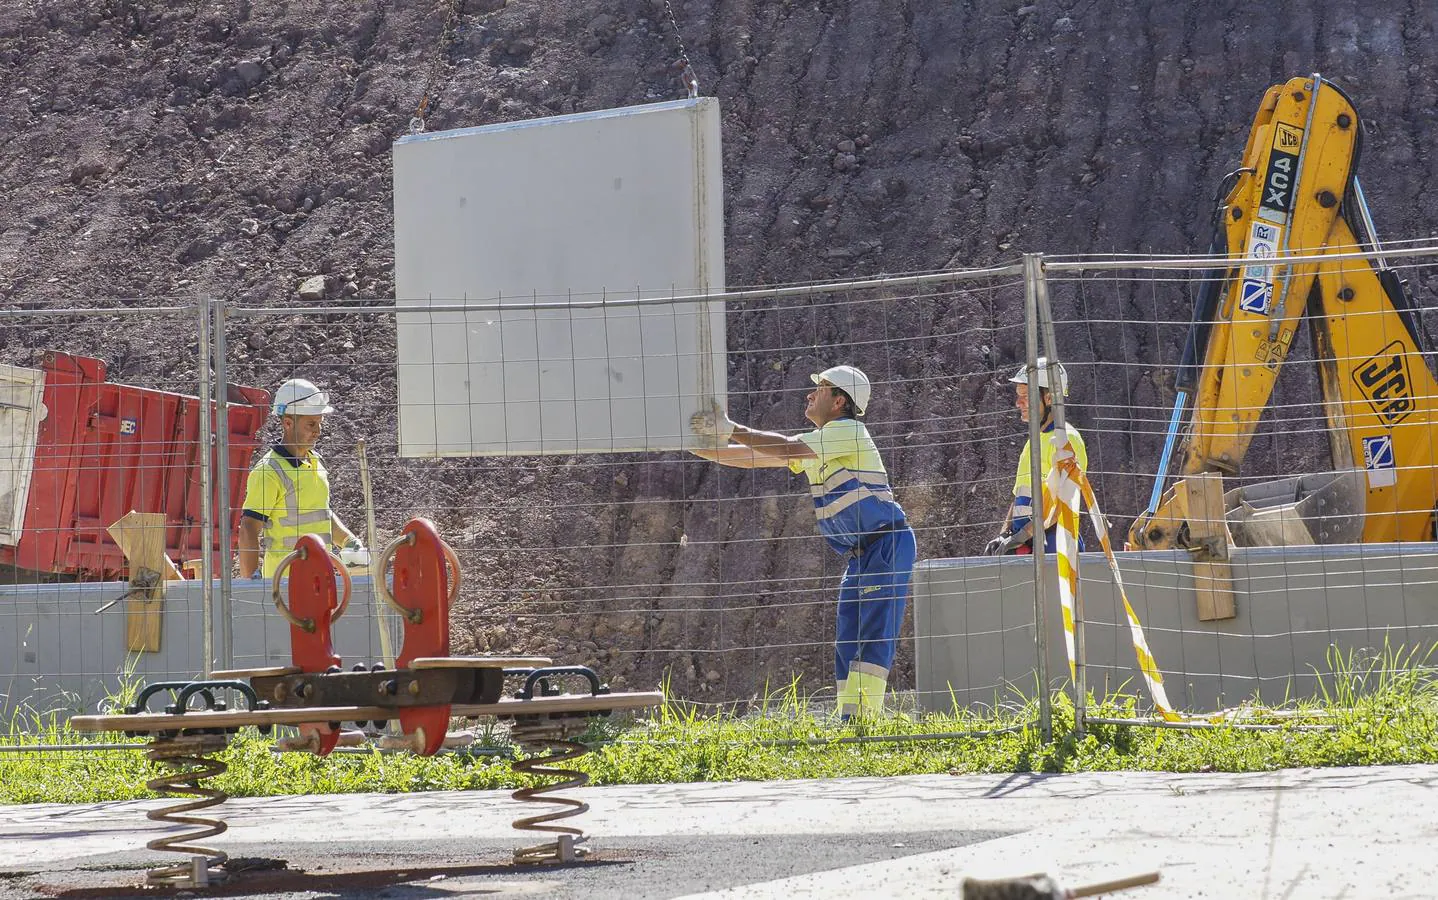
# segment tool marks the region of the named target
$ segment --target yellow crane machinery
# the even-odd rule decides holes
[[[1273,86],[1266,92],[1246,144],[1241,167],[1224,181],[1228,189],[1217,210],[1214,254],[1236,260],[1365,253],[1370,255],[1287,264],[1252,262],[1220,268],[1204,279],[1176,386],[1179,392],[1153,498],[1129,530],[1129,545],[1136,549],[1188,548],[1200,559],[1225,559],[1227,544],[1246,546],[1434,540],[1438,486],[1438,385],[1426,362],[1412,306],[1397,275],[1383,260],[1356,171],[1362,145],[1362,122],[1345,92],[1316,75]],[[1222,477],[1238,473],[1302,319],[1308,323],[1317,364],[1334,470],[1222,491]],[[1181,444],[1180,480],[1161,491],[1185,403],[1192,407]]]

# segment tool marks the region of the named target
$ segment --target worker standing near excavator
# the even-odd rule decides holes
[[[368,566],[370,554],[360,541],[329,508],[330,490],[327,471],[314,447],[322,433],[324,417],[334,411],[325,392],[305,379],[293,379],[281,385],[274,395],[273,414],[280,418],[282,439],[258,459],[248,475],[244,509],[240,521],[238,547],[239,570],[242,577],[272,577],[282,560],[293,551],[300,537],[306,534],[322,535],[339,550],[340,560],[347,566]]]
[[[884,464],[865,426],[858,421],[870,401],[871,385],[866,375],[854,366],[840,365],[810,376],[816,386],[806,397],[805,416],[816,429],[793,437],[757,430],[731,422],[721,407],[694,416],[690,424],[695,434],[715,440],[715,449],[693,449],[694,454],[725,465],[744,468],[785,467],[808,478],[820,530],[832,549],[848,558],[838,597],[835,654],[837,710],[841,720],[882,712],[888,675],[893,662],[916,557],[916,538],[891,490]]]
[[[1004,531],[989,542],[984,551],[984,555],[1028,554],[1032,552],[1034,534],[1031,447],[1027,440],[1020,455],[1013,490],[1013,499],[1008,511]],[[1053,468],[1056,450],[1051,436],[1055,426],[1049,378],[1049,363],[1045,357],[1039,357],[1036,364],[1040,422],[1042,441],[1041,471],[1046,479]],[[1015,405],[1026,425],[1033,414],[1031,385],[1028,367],[1024,365],[1008,380],[1016,386]],[[1087,454],[1082,436],[1074,426],[1066,422],[1065,429],[1079,469],[1087,473]],[[1067,376],[1062,364],[1054,364],[1061,395],[1066,397],[1068,393]],[[1051,552],[1055,550],[1055,525],[1045,529],[1045,550]],[[1043,508],[1050,511],[1054,508],[1053,501],[1045,494]]]

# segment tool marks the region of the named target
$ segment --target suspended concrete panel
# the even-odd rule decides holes
[[[687,426],[690,415],[725,399],[725,334],[722,302],[669,300],[724,291],[719,107],[716,99],[701,98],[400,138],[394,146],[399,435],[401,455],[414,457],[540,454],[684,449],[696,443]]]

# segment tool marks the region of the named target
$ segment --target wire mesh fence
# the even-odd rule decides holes
[[[431,518],[459,553],[470,585],[453,621],[458,652],[525,652],[594,664],[619,688],[666,682],[675,695],[713,707],[752,704],[801,678],[816,691],[832,669],[835,591],[845,560],[823,546],[805,486],[791,474],[770,470],[734,471],[683,453],[490,456],[450,459],[402,459],[391,432],[362,435],[360,423],[392,421],[396,394],[393,358],[352,365],[337,379],[329,361],[251,352],[278,312],[235,310],[231,324],[232,372],[245,381],[272,384],[289,377],[310,377],[330,384],[339,409],[326,457],[340,514],[349,523],[365,520],[352,449],[360,436],[367,439],[379,544],[415,514]],[[950,554],[992,532],[999,513],[975,503],[974,480],[960,476],[964,468],[1002,466],[993,437],[1020,426],[1001,410],[972,408],[959,397],[982,396],[989,407],[1006,402],[993,388],[999,340],[1022,340],[1022,322],[996,329],[984,325],[1023,291],[1017,279],[973,283],[953,274],[848,286],[811,285],[727,295],[730,336],[728,406],[731,417],[763,429],[805,429],[804,405],[812,374],[842,361],[864,368],[875,386],[866,421],[924,548],[944,546]],[[359,314],[342,327],[347,342],[393,339],[394,311]],[[467,329],[496,318],[493,309],[444,315],[443,329]],[[897,667],[911,680],[910,650],[904,649]],[[986,521],[948,511],[970,509]]]
[[[267,586],[232,563],[246,474],[258,454],[280,439],[267,394],[288,379],[305,378],[327,389],[337,412],[326,417],[319,449],[330,477],[332,511],[375,550],[415,515],[429,518],[458,553],[465,583],[452,614],[453,654],[536,654],[595,667],[617,690],[655,687],[706,710],[748,711],[795,685],[822,703],[833,698],[835,599],[846,559],[824,546],[804,479],[781,469],[734,470],[679,451],[406,458],[398,441],[398,326],[432,314],[363,302],[316,308],[132,301],[120,308],[4,311],[3,363],[43,371],[48,349],[106,360],[105,383],[195,399],[217,385],[230,398],[231,423],[215,442],[216,476],[200,465],[200,428],[167,430],[171,456],[149,451],[148,418],[88,407],[71,414],[105,449],[76,459],[73,490],[99,507],[38,529],[21,516],[12,531],[93,539],[131,510],[166,514],[166,546],[185,579],[167,589],[159,650],[136,650],[126,603],[96,614],[106,601],[130,597],[123,552],[110,547],[107,565],[58,556],[43,567],[14,556],[0,614],[0,660],[8,713],[89,709],[128,680],[193,677],[217,668],[283,664],[288,658],[288,631],[271,604]],[[1085,439],[1088,471],[1118,549],[1152,500],[1190,327],[1194,287],[1211,260],[1057,260],[1047,263],[1052,347],[1029,338],[1022,267],[741,291],[695,301],[723,304],[728,333],[727,410],[738,423],[790,434],[804,429],[811,375],[840,362],[863,368],[874,385],[865,420],[918,542],[920,562],[889,686],[919,710],[1022,708],[1070,675],[1053,581],[1037,592],[1049,613],[1036,628],[1033,560],[978,555],[1008,523],[1020,451],[1029,436],[1009,380],[1039,353],[1058,357],[1071,381],[1064,412]],[[1226,561],[1237,615],[1202,620],[1194,598],[1208,582],[1185,548],[1119,554],[1120,572],[1176,707],[1199,714],[1242,703],[1330,695],[1355,658],[1438,641],[1433,545],[1387,542],[1245,548],[1236,540]],[[1313,352],[1296,342],[1271,395],[1253,403],[1256,425],[1242,465],[1224,477],[1228,490],[1333,468],[1335,420]],[[1141,686],[1123,607],[1087,521],[1081,576],[1086,684],[1097,695]],[[379,609],[360,577],[351,618],[335,643],[346,664],[381,660],[400,642],[398,618]],[[1430,248],[1414,247],[1394,259],[1415,290],[1412,320],[1423,338],[1433,304]],[[179,477],[180,506],[155,505],[143,474],[113,497],[84,479],[109,468]],[[457,299],[429,327],[472,330],[492,320],[495,311]],[[24,428],[12,428],[6,473],[44,472],[50,457],[25,458]],[[203,513],[196,500],[213,498],[213,582],[201,586]],[[1434,397],[1417,396],[1408,434],[1427,427]],[[64,505],[34,479],[24,509]],[[1435,461],[1409,455],[1400,465],[1432,473]],[[511,415],[529,415],[525,400],[501,398]],[[362,488],[360,440],[373,491]],[[1327,365],[1351,372],[1354,360],[1336,356]],[[201,311],[214,316],[202,343]],[[573,298],[528,298],[535,307]]]
[[[0,700],[7,717],[27,722],[80,707],[85,699],[106,695],[127,670],[137,677],[166,677],[176,670],[201,670],[208,641],[200,604],[172,599],[175,623],[169,634],[169,657],[127,656],[126,584],[117,581],[128,565],[111,528],[133,509],[161,514],[160,542],[178,566],[202,560],[206,529],[200,512],[208,480],[199,455],[200,304],[170,299],[128,298],[105,305],[0,309],[0,380],[7,394],[0,406],[0,515],[6,519],[0,539],[0,597]]]
[[[1234,322],[1230,336],[1213,326],[1208,339],[1242,345],[1250,328],[1259,353],[1213,366],[1224,348],[1210,348],[1208,370],[1233,385],[1232,400],[1201,382],[1204,347],[1185,361],[1185,349],[1200,317],[1190,313],[1205,283],[1219,285],[1237,269],[1196,260],[1050,261],[1049,272],[1058,348],[1076,385],[1067,413],[1079,421],[1088,442],[1090,473],[1118,543],[1149,547],[1147,525],[1161,525],[1187,475],[1205,468],[1222,472],[1227,536],[1221,566],[1234,606],[1231,616],[1205,617],[1201,595],[1212,583],[1202,561],[1217,559],[1195,534],[1160,542],[1182,552],[1121,554],[1120,569],[1175,704],[1193,712],[1334,698],[1362,671],[1372,680],[1425,659],[1437,641],[1432,558],[1435,459],[1431,384],[1432,248],[1421,244],[1389,246],[1389,263],[1408,291],[1355,298],[1347,286],[1373,271],[1368,258],[1359,253],[1325,263],[1322,288],[1289,304],[1300,317],[1286,325],[1240,313],[1237,290],[1214,319]],[[1096,693],[1136,680],[1129,631],[1103,563],[1096,559],[1084,576],[1089,684]],[[1378,413],[1389,402],[1361,383],[1399,359],[1406,381],[1386,387],[1412,412],[1394,423]],[[1192,389],[1174,432],[1174,409],[1187,376]],[[1262,341],[1271,329],[1285,348],[1279,357]],[[1177,436],[1171,462],[1164,445]]]

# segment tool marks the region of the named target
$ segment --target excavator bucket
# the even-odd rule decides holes
[[[1365,471],[1355,470],[1308,474],[1236,488],[1225,493],[1225,518],[1236,546],[1289,546],[1355,543],[1362,542],[1367,487]]]

